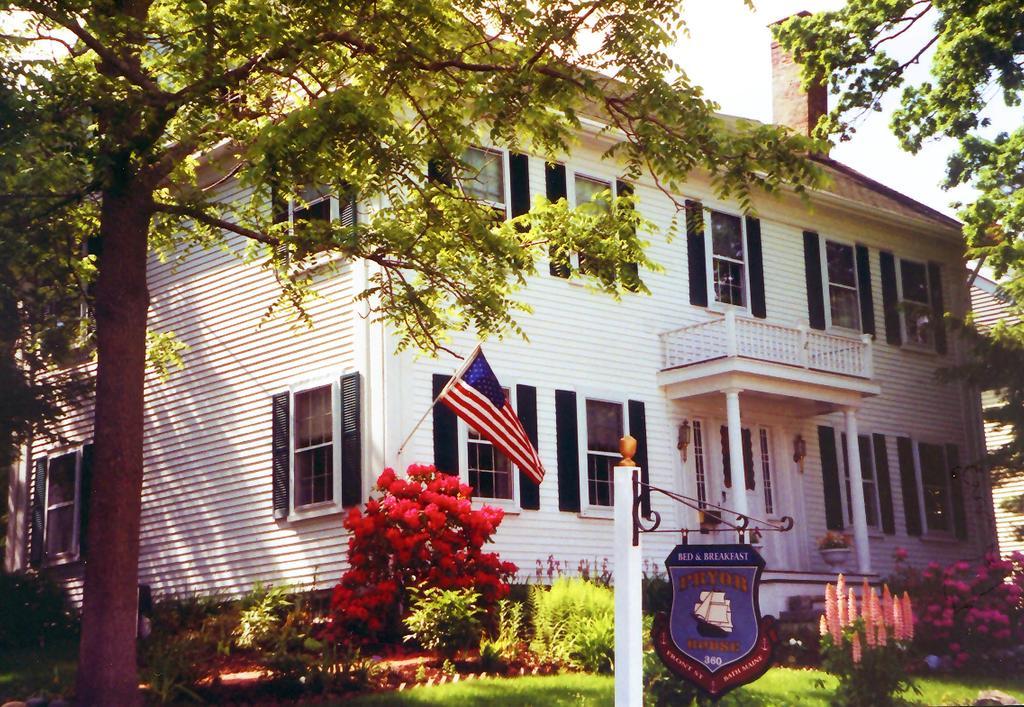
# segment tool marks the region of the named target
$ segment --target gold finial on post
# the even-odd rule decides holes
[[[619,449],[622,459],[615,465],[618,467],[635,467],[636,464],[633,459],[637,448],[637,440],[629,434],[620,439]]]

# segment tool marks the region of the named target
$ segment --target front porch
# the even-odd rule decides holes
[[[803,468],[808,420],[815,416],[842,411],[846,439],[858,439],[858,411],[864,399],[882,392],[873,377],[871,336],[833,334],[743,317],[730,310],[719,317],[662,334],[663,365],[657,380],[669,399],[677,402],[680,418],[680,448],[683,453],[684,479],[693,480],[695,496],[721,503],[742,514],[766,518],[778,513],[794,515],[804,536],[779,541],[779,547],[770,549],[769,564],[780,570],[810,570],[806,518],[796,517],[803,512]],[[855,443],[847,451],[849,489],[857,573],[871,576],[870,540],[865,510],[859,448]],[[695,448],[688,460],[682,437],[693,436]],[[711,443],[715,426],[721,427],[720,447]]]

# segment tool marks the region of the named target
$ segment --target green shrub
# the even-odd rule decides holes
[[[63,589],[49,578],[36,574],[7,574],[0,571],[0,648],[43,646],[49,641],[76,635],[78,630],[78,620],[69,603]]]
[[[481,664],[485,671],[494,672],[504,669],[521,655],[523,651],[524,627],[524,607],[522,603],[510,600],[501,600],[498,606],[498,630],[493,638],[481,638],[480,647]]]
[[[447,657],[454,657],[459,651],[478,645],[482,631],[481,615],[485,612],[477,605],[480,596],[477,592],[466,589],[441,589],[436,586],[412,591],[413,600],[412,609],[404,622],[409,631],[406,640],[416,640],[423,648],[438,652]]]
[[[547,589],[538,585],[532,588],[530,598],[532,612],[533,636],[531,647],[541,661],[589,671],[608,672],[613,669],[614,649],[614,596],[611,589],[579,579],[559,578]]]
[[[171,704],[186,701],[201,702],[202,700],[193,688],[203,676],[207,650],[205,643],[200,637],[187,633],[146,641],[142,647],[140,676],[147,689],[149,701],[159,704]]]
[[[646,614],[643,618],[644,626],[644,653],[643,660],[644,704],[648,707],[688,707],[701,695],[695,686],[671,673],[654,649],[651,639],[651,631],[654,617]]]
[[[289,596],[290,589],[285,585],[267,585],[257,582],[252,592],[242,600],[242,609],[236,634],[235,643],[239,648],[248,649],[262,647],[274,642],[275,635],[282,625],[289,608],[293,603]]]

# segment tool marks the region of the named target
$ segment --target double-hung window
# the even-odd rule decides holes
[[[875,463],[874,442],[871,435],[860,435],[858,438],[866,522],[867,526],[876,529],[880,527],[880,518],[879,501]],[[844,485],[845,505],[848,524],[853,525],[853,506],[851,490],[851,481],[848,448],[848,441],[845,434],[842,436],[844,471]]]
[[[576,173],[574,177],[574,187],[573,191],[574,207],[578,208],[582,206],[590,204],[594,207],[608,209],[609,202],[596,200],[601,193],[608,192],[613,198],[615,194],[615,187],[611,182]],[[578,266],[581,273],[587,274],[588,270],[587,255],[581,252],[578,256]]]
[[[591,507],[610,507],[614,505],[613,484],[614,465],[619,461],[619,441],[623,437],[625,428],[624,412],[622,403],[595,399],[585,399],[585,437],[586,441],[585,466],[585,485],[586,497]]]
[[[45,504],[45,539],[44,544],[47,560],[51,562],[76,557],[78,550],[79,522],[80,511],[79,507],[81,472],[81,453],[76,451],[49,458],[48,462]]]
[[[328,384],[299,391],[293,395],[294,438],[293,443],[293,479],[294,505],[296,509],[334,502],[338,450],[336,446],[334,385]]]
[[[855,251],[854,246],[826,239],[822,253],[828,304],[827,310],[831,326],[860,331],[861,327]]]
[[[954,524],[951,515],[951,494],[949,484],[950,475],[948,471],[945,450],[941,444],[917,443],[919,478],[922,496],[925,524],[928,531],[953,532]]]
[[[706,210],[705,232],[710,245],[707,249],[710,265],[708,269],[709,289],[713,294],[715,303],[746,308],[748,301],[748,289],[744,219],[738,216],[713,210]]]
[[[935,334],[932,319],[932,296],[929,282],[928,269],[925,263],[899,258],[899,292],[901,325],[903,329],[903,340],[908,343],[926,348],[932,348],[935,344]]]
[[[508,458],[489,441],[480,436],[475,429],[467,424],[466,429],[467,435],[465,447],[467,451],[467,460],[466,467],[468,484],[472,487],[475,498],[515,502],[516,496],[516,479],[515,468]],[[511,389],[503,388],[504,397],[512,402]]]
[[[463,155],[462,160],[467,169],[462,178],[462,186],[466,195],[495,209],[501,219],[506,219],[508,198],[506,191],[505,164],[505,152],[469,147]]]

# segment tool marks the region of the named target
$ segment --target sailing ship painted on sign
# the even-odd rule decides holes
[[[724,592],[712,591],[702,591],[699,596],[699,600],[695,605],[692,615],[696,620],[698,633],[705,637],[724,637],[733,631],[731,604]]]

